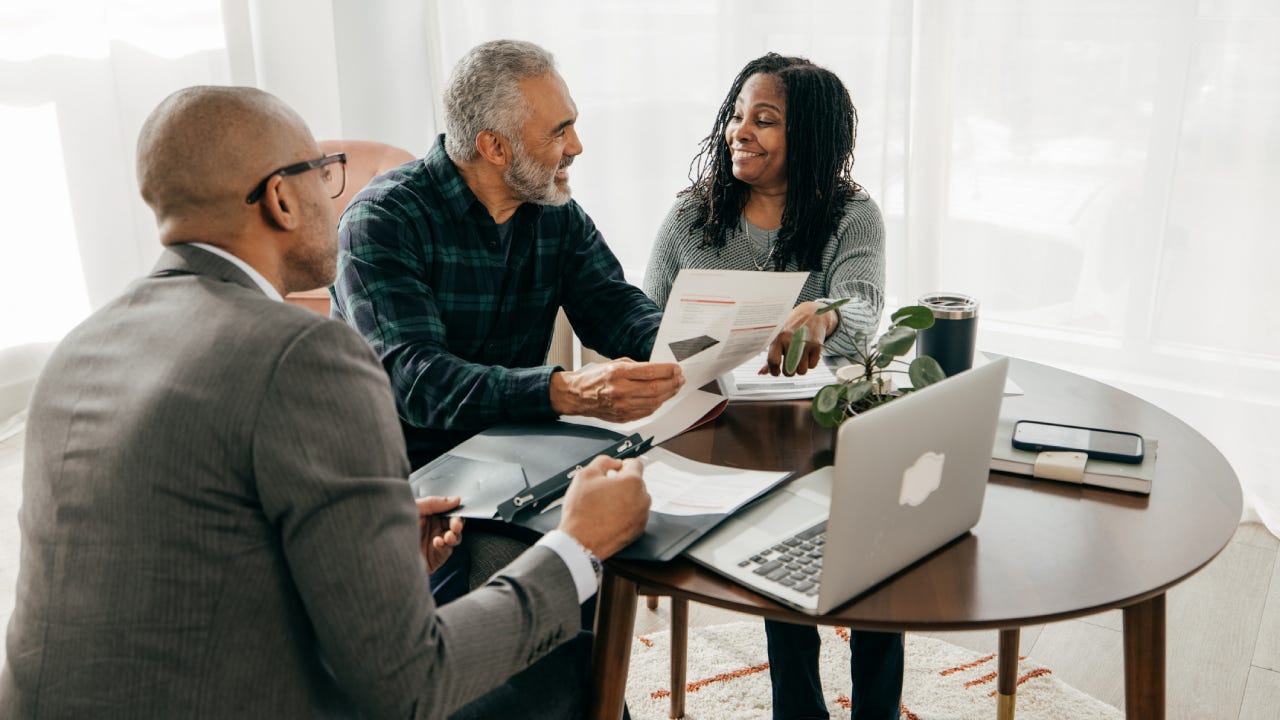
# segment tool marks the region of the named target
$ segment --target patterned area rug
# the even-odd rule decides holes
[[[770,718],[770,687],[763,628],[760,622],[739,622],[690,630],[685,716],[691,720]],[[996,656],[980,654],[939,640],[908,634],[902,720],[989,720],[996,717]],[[1016,712],[1018,720],[1120,720],[1124,714],[1055,678],[1051,670],[1025,658],[1020,660]],[[663,631],[635,638],[626,700],[635,720],[661,720],[669,716],[669,632]],[[843,628],[822,627],[821,671],[831,718],[849,718],[847,631]]]

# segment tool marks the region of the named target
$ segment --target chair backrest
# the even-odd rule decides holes
[[[323,140],[318,143],[325,155],[343,151],[347,154],[345,187],[342,193],[333,200],[337,217],[341,215],[353,197],[375,177],[416,158],[404,149],[380,142],[357,140]],[[327,287],[288,294],[286,300],[327,316],[330,312],[330,300]]]
[[[344,190],[334,201],[335,209],[340,216],[353,197],[375,177],[416,158],[404,149],[380,142],[357,140],[323,140],[318,143],[325,154],[343,152],[347,153],[346,174],[346,182]]]

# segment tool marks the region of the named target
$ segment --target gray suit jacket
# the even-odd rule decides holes
[[[140,280],[72,332],[53,354],[32,398],[26,440],[20,574],[0,687],[0,717],[146,718],[215,717],[310,718],[358,713],[376,717],[440,717],[487,691],[576,634],[580,620],[574,583],[562,560],[545,548],[533,547],[486,587],[440,609],[433,604],[418,546],[417,516],[406,479],[408,465],[387,377],[363,339],[345,325],[267,298],[240,269],[198,247],[167,249],[152,276]]]

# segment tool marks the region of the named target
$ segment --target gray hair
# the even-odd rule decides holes
[[[522,125],[528,118],[529,108],[519,88],[519,82],[524,79],[544,75],[555,70],[554,58],[546,50],[530,42],[514,40],[496,40],[473,47],[455,66],[444,94],[444,106],[446,126],[445,151],[454,162],[463,163],[474,160],[478,154],[475,141],[480,132],[487,130],[496,131],[518,144]]]

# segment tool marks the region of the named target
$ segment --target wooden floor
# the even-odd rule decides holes
[[[1168,594],[1168,717],[1172,720],[1275,720],[1280,717],[1280,542],[1258,524],[1241,525],[1231,543],[1211,564]],[[1062,680],[1116,707],[1123,707],[1122,637],[1118,610],[1082,619],[1022,629],[1020,652],[1051,668]],[[19,532],[16,514],[21,501],[22,434],[0,441],[0,620],[6,626],[13,607],[18,563]],[[996,651],[996,632],[940,633],[933,636],[982,652]],[[664,599],[657,612],[649,612],[641,602],[637,620],[638,634],[667,628],[668,604]],[[718,624],[742,618],[732,613],[694,604],[690,610],[692,625]]]

